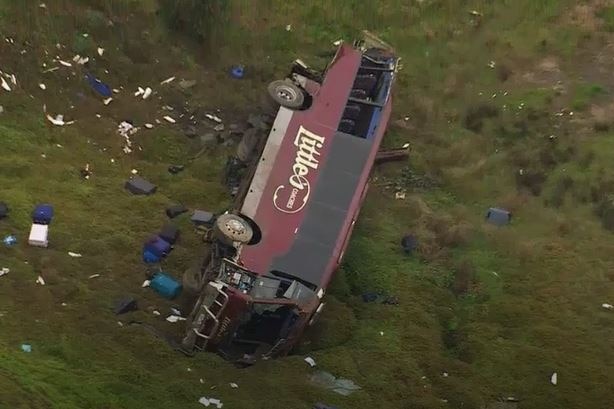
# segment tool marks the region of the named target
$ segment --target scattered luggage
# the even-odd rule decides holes
[[[117,301],[114,310],[114,314],[118,315],[138,310],[137,300],[132,297],[125,297]]]
[[[150,287],[157,293],[165,298],[169,299],[173,299],[179,295],[182,289],[182,286],[179,282],[169,275],[163,272],[158,272],[160,273],[155,273],[150,281]]]
[[[174,245],[178,239],[180,234],[179,228],[178,227],[174,225],[169,223],[170,224],[167,224],[163,227],[158,235],[161,238],[172,245]]]
[[[214,216],[212,213],[200,210],[195,210],[192,215],[191,217],[191,221],[196,225],[212,225],[214,220]]]
[[[46,225],[50,224],[53,218],[54,214],[54,210],[51,204],[38,204],[32,213],[32,217],[33,223],[38,224]]]
[[[125,188],[132,193],[136,195],[150,195],[155,193],[157,189],[157,186],[139,176],[132,176],[129,180],[125,182]]]
[[[180,204],[176,205],[174,205],[167,208],[166,210],[166,214],[168,217],[172,219],[188,211],[188,209],[184,206]]]
[[[504,209],[498,208],[490,208],[486,215],[486,220],[490,223],[499,226],[507,225],[511,222],[512,214],[508,211]]]
[[[34,223],[31,227],[28,243],[32,246],[39,247],[44,247],[44,248],[48,247],[48,224],[38,224]]]

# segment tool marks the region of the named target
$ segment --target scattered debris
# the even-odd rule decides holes
[[[205,211],[199,210],[195,210],[192,215],[191,218],[192,223],[196,225],[208,225],[212,224],[214,219],[214,215],[212,213]]]
[[[151,288],[157,293],[163,297],[170,299],[174,299],[181,293],[182,289],[182,285],[172,277],[164,273],[155,273],[151,280]]]
[[[100,95],[105,98],[110,98],[112,95],[112,90],[109,86],[93,76],[93,75],[87,72],[86,78],[91,87]]]
[[[92,279],[97,278],[101,276],[100,274],[93,274],[91,275],[87,278]]]
[[[84,65],[89,62],[89,58],[87,57],[81,57],[81,56],[77,54],[73,59],[73,63],[74,62],[79,65]]]
[[[153,315],[158,316],[162,315],[161,314],[158,310],[154,310],[152,311]]]
[[[176,77],[173,76],[173,77],[168,78],[165,80],[161,82],[160,81],[160,85],[165,85],[170,83],[175,80]]]
[[[9,85],[5,79],[4,78],[0,78],[2,88],[9,92],[11,91],[11,89]]]
[[[245,71],[244,66],[240,65],[237,65],[230,68],[230,74],[233,78],[237,79],[241,79],[244,77],[245,73]]]
[[[81,258],[82,256],[82,254],[78,253],[70,252],[69,250],[68,254],[70,257],[77,258]]]
[[[222,123],[223,122],[221,118],[215,115],[211,114],[206,114],[205,117],[213,121],[218,123]]]
[[[66,125],[63,115],[59,114],[55,116],[57,117],[52,117],[51,115],[47,114],[46,116],[49,121],[54,125],[58,126],[62,126]]]
[[[449,377],[449,374],[447,372],[443,372],[442,375],[444,377]]]
[[[150,280],[144,280],[144,282],[142,284],[142,288],[145,288],[150,286],[151,282]]]
[[[17,243],[17,239],[16,236],[12,235],[6,235],[3,240],[3,244],[7,247],[11,247],[15,245]]]
[[[552,385],[557,385],[558,381],[558,376],[557,372],[554,372],[551,376],[551,377],[550,381]]]
[[[104,105],[107,106],[113,101],[113,98],[111,97],[104,99],[103,102]]]
[[[30,232],[28,242],[29,245],[37,247],[44,247],[44,248],[48,247],[48,228],[49,226],[45,224],[41,224],[33,223]]]
[[[179,205],[174,205],[167,208],[165,212],[168,217],[172,219],[188,211],[188,210],[185,206],[178,204]]]
[[[80,170],[80,174],[83,179],[87,180],[91,177],[92,173],[89,163],[86,163],[84,167]]]
[[[223,403],[218,399],[213,398],[201,397],[198,402],[206,407],[208,407],[212,405],[220,409],[223,407]]]
[[[164,119],[168,122],[173,124],[176,123],[176,120],[169,116],[164,116]]]
[[[125,188],[133,194],[138,195],[149,195],[154,194],[157,190],[157,186],[139,176],[132,176],[129,180],[125,182]]]
[[[68,62],[61,60],[58,59],[58,62],[62,65],[66,67],[72,67],[72,64]]]
[[[344,396],[348,396],[354,392],[363,388],[355,384],[352,380],[341,378],[337,378],[333,375],[327,372],[323,371],[317,371],[311,375],[310,380],[313,383],[317,385],[325,388],[330,389],[335,392]]]
[[[133,135],[138,132],[139,128],[136,127],[131,123],[127,121],[122,121],[118,126],[117,132],[120,136],[124,138],[125,142],[123,148],[124,153],[128,154],[132,152],[132,142],[130,138]]]
[[[145,100],[146,99],[150,97],[153,91],[150,87],[148,87],[144,90],[142,98]]]
[[[406,197],[406,192],[402,191],[400,191],[395,193],[395,199],[400,200],[404,200]]]
[[[335,47],[339,47],[343,42],[343,40],[341,39],[339,39],[337,40],[332,43]]]
[[[614,309],[614,305],[612,305],[607,303],[603,303],[602,306],[603,308],[608,309]]]
[[[486,215],[486,219],[489,223],[494,224],[498,226],[502,226],[510,223],[512,216],[511,212],[503,209],[497,208],[490,208]]]
[[[138,174],[138,170],[136,169],[132,169],[131,172],[131,174],[135,175]]]
[[[46,90],[46,85],[44,83],[40,83],[39,86],[40,89],[42,90]]]
[[[239,387],[238,384],[234,383],[230,383],[230,387],[234,389],[238,388]]]
[[[42,276],[39,275],[36,281],[36,283],[44,286],[46,284],[45,281]]]
[[[180,312],[177,308],[171,307],[170,310],[173,315],[182,316],[181,310]]]
[[[101,47],[98,47],[97,50],[98,55],[102,57],[105,51],[105,49]]]
[[[493,69],[497,66],[496,65],[495,61],[490,61],[488,64],[488,66],[489,68]]]
[[[145,123],[144,126],[147,129],[153,129],[154,127],[154,125],[149,123]]]
[[[32,346],[29,344],[21,344],[21,349],[23,352],[30,353],[32,352]]]
[[[137,299],[130,297],[126,297],[119,300],[116,304],[114,310],[114,314],[118,315],[134,311],[138,309]]]
[[[287,32],[293,31],[292,30],[292,26],[291,24],[287,24],[285,28]]]
[[[6,267],[2,267],[4,268],[0,269],[0,277],[1,277],[9,273],[10,271],[10,269]]]
[[[172,174],[177,174],[181,172],[185,169],[185,166],[183,165],[170,165],[168,168],[168,172]]]
[[[316,365],[316,364],[315,360],[311,357],[307,357],[303,360],[307,363],[312,367],[315,367]]]
[[[175,323],[179,321],[183,321],[187,319],[186,318],[174,315],[171,315],[167,317],[166,320],[167,321],[171,323]]]

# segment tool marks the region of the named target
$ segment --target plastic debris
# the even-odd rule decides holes
[[[44,83],[40,83],[39,86],[40,89],[45,90],[46,90],[46,85]]]
[[[71,257],[78,258],[82,257],[82,254],[78,253],[70,252],[69,250],[68,255]]]
[[[558,381],[558,376],[557,372],[554,372],[551,376],[551,377],[550,381],[552,385],[557,385]]]
[[[171,77],[165,80],[160,83],[161,85],[165,85],[170,83],[175,80],[176,77],[172,76],[174,77]]]
[[[341,45],[343,42],[343,40],[341,39],[339,39],[335,41],[334,40],[333,45],[337,47]]]
[[[170,310],[173,315],[182,316],[181,311],[180,311],[176,308],[171,307]]]
[[[21,349],[23,352],[30,353],[32,352],[32,346],[29,344],[21,344]]]
[[[63,115],[59,114],[55,116],[57,117],[52,117],[51,115],[47,114],[47,119],[54,125],[59,126],[63,126],[66,124],[63,118]]]
[[[131,174],[135,175],[138,174],[138,170],[136,169],[132,169],[131,172]]]
[[[612,305],[607,303],[603,303],[602,306],[603,308],[608,309],[614,309],[614,305]]]
[[[236,65],[231,68],[230,73],[231,76],[236,79],[241,79],[244,77],[245,73],[245,71],[244,66],[240,65]]]
[[[234,383],[230,383],[230,387],[234,389],[238,388],[239,387],[238,384]]]
[[[150,286],[151,281],[149,280],[145,280],[142,284],[142,288],[145,288]]]
[[[72,67],[72,64],[68,62],[62,60],[58,60],[59,63],[64,66],[68,67]]]
[[[498,226],[502,226],[510,223],[512,216],[511,212],[504,209],[496,208],[490,208],[487,212],[486,216],[486,220],[490,223]]]
[[[10,269],[9,268],[3,267],[4,268],[0,269],[0,277],[1,277],[9,273],[10,271]]]
[[[489,68],[493,69],[497,66],[496,65],[495,61],[490,61],[488,64],[488,66]]]
[[[395,199],[400,200],[404,200],[406,197],[406,192],[400,191],[395,193]]]
[[[136,97],[143,95],[145,92],[145,91],[142,87],[138,87],[138,89],[134,94],[135,98]]]
[[[149,123],[145,123],[144,126],[147,129],[153,129],[154,127],[155,126]]]
[[[4,78],[0,78],[2,88],[10,92],[11,90],[10,86]]]
[[[100,274],[93,274],[91,275],[87,278],[92,279],[97,278],[101,276]]]
[[[97,50],[98,55],[102,57],[104,53],[105,49],[101,47],[98,47]]]
[[[162,315],[161,314],[158,310],[154,310],[152,311],[153,315],[158,316]]]
[[[6,235],[3,240],[3,244],[7,247],[11,247],[15,245],[17,243],[17,239],[16,236],[12,235]]]
[[[128,154],[132,152],[132,142],[130,138],[133,135],[137,132],[139,128],[135,127],[131,123],[126,121],[122,121],[118,126],[118,130],[117,131],[120,136],[124,138],[125,142],[123,148],[124,153]]]
[[[187,319],[186,318],[175,315],[171,315],[167,317],[166,320],[167,321],[171,323],[175,323],[179,321],[183,321]]]
[[[37,281],[36,279],[36,283],[44,286],[46,284],[42,276],[38,276]]]
[[[112,90],[109,86],[93,76],[93,75],[87,72],[86,78],[91,87],[100,95],[106,98],[110,98],[112,95]]]
[[[110,97],[108,98],[104,100],[103,99],[103,104],[106,106],[110,104],[113,100],[114,99]]]
[[[164,116],[164,119],[168,122],[173,124],[176,123],[176,120],[169,116]]]
[[[206,407],[213,406],[218,407],[216,408],[220,409],[223,407],[223,403],[218,399],[214,398],[201,397],[198,402]]]
[[[81,57],[81,56],[77,54],[73,59],[73,62],[77,63],[79,65],[83,65],[90,61],[88,57]]]
[[[311,357],[307,357],[303,360],[307,363],[312,367],[315,367],[316,365],[316,364],[315,360]]]
[[[147,87],[144,92],[142,98],[145,99],[149,98],[151,95],[153,91],[150,87]]]
[[[292,26],[293,25],[289,24],[285,26],[287,27],[285,28],[287,32],[293,31],[292,30]]]
[[[205,117],[213,121],[218,123],[222,123],[223,122],[221,118],[212,114],[206,114]]]

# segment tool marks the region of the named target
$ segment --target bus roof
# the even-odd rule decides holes
[[[279,273],[296,278],[315,287],[325,287],[338,264],[357,215],[370,172],[390,114],[391,101],[387,94],[385,104],[379,109],[372,138],[363,138],[337,131],[362,61],[362,51],[342,43],[327,71],[321,87],[313,97],[313,105],[305,111],[292,111],[282,107],[278,113],[241,208],[241,213],[255,221],[263,234],[259,243],[242,248],[240,260],[244,267],[260,275]]]

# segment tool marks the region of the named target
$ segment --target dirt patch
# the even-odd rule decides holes
[[[603,20],[598,17],[599,11],[611,4],[613,1],[603,0],[592,0],[586,4],[576,5],[568,14],[565,18],[566,22],[574,25],[591,32],[599,31],[603,26]]]
[[[543,86],[556,86],[564,81],[566,77],[559,64],[559,60],[554,56],[547,56],[538,62],[534,69],[523,73],[520,77],[521,82]]]

